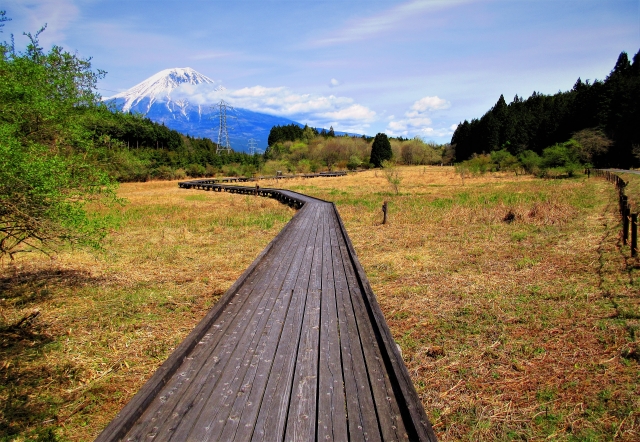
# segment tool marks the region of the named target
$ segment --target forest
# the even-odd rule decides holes
[[[503,150],[512,156],[521,158],[542,155],[545,148],[570,143],[567,147],[584,163],[599,167],[616,167],[627,168],[640,166],[640,84],[640,50],[630,62],[627,53],[622,52],[610,74],[602,81],[582,81],[579,77],[571,90],[550,95],[534,92],[527,100],[517,96],[508,105],[501,94],[496,104],[480,118],[462,122],[454,132],[451,143],[455,151],[456,161],[465,161],[475,156]]]

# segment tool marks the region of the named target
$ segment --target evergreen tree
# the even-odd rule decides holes
[[[544,95],[535,91],[527,100],[516,96],[508,106],[502,95],[493,108],[480,118],[460,124],[454,132],[451,143],[454,147],[457,161],[465,161],[473,155],[505,148],[513,155],[518,155],[528,149],[539,155],[548,147],[565,142],[581,131],[588,129],[602,132],[606,138],[612,141],[606,152],[593,155],[594,165],[598,167],[606,166],[629,167],[639,164],[640,158],[634,157],[634,148],[640,145],[640,88],[640,51],[636,54],[631,63],[627,54],[622,52],[611,73],[604,81],[584,82],[579,78],[571,90],[551,95]]]
[[[372,146],[370,161],[375,167],[381,167],[383,161],[391,159],[393,154],[390,142],[386,134],[382,133],[378,133],[375,137]]]

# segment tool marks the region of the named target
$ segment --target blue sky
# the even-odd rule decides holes
[[[439,0],[389,1],[230,0],[224,1],[104,0],[4,0],[1,6],[13,20],[5,25],[3,39],[15,34],[17,47],[25,47],[24,31],[35,31],[46,22],[48,27],[41,40],[46,48],[55,43],[86,57],[92,56],[94,66],[109,72],[99,86],[104,97],[123,91],[161,70],[174,67],[192,67],[227,88],[238,100],[234,105],[281,115],[305,123],[372,135],[378,132],[448,142],[457,123],[483,115],[503,93],[508,102],[517,94],[526,98],[534,91],[553,93],[571,88],[577,79],[605,79],[622,50],[633,56],[640,48],[640,0]]]

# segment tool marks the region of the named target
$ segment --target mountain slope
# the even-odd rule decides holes
[[[164,124],[170,128],[195,137],[208,137],[217,143],[219,127],[218,111],[215,103],[199,104],[191,104],[185,98],[171,96],[181,86],[188,85],[196,87],[207,85],[215,91],[221,91],[225,88],[221,86],[213,87],[217,82],[187,67],[162,70],[126,91],[104,99],[114,103],[121,111],[141,113],[153,121]],[[256,140],[258,148],[265,150],[270,129],[276,125],[300,124],[290,119],[256,112],[240,108],[235,108],[228,113],[227,124],[231,146],[236,151],[248,151],[249,138]]]

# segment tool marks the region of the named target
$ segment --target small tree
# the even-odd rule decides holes
[[[384,170],[385,176],[390,185],[394,188],[396,195],[399,193],[399,186],[402,180],[398,171],[393,163],[389,161],[385,160],[382,164],[383,170]]]
[[[7,255],[12,258],[18,252],[36,250],[51,252],[63,242],[98,247],[109,226],[105,219],[91,214],[86,210],[87,204],[117,202],[115,194],[115,182],[94,164],[97,152],[90,134],[82,125],[82,118],[99,105],[99,96],[95,93],[96,83],[103,73],[92,71],[89,60],[84,60],[55,46],[46,54],[39,45],[38,38],[43,28],[35,36],[25,34],[31,40],[24,53],[17,53],[5,44],[0,44],[0,160],[0,256]]]
[[[370,161],[375,167],[382,167],[383,161],[391,160],[393,154],[390,142],[386,134],[382,133],[378,133],[375,137],[372,145]]]

